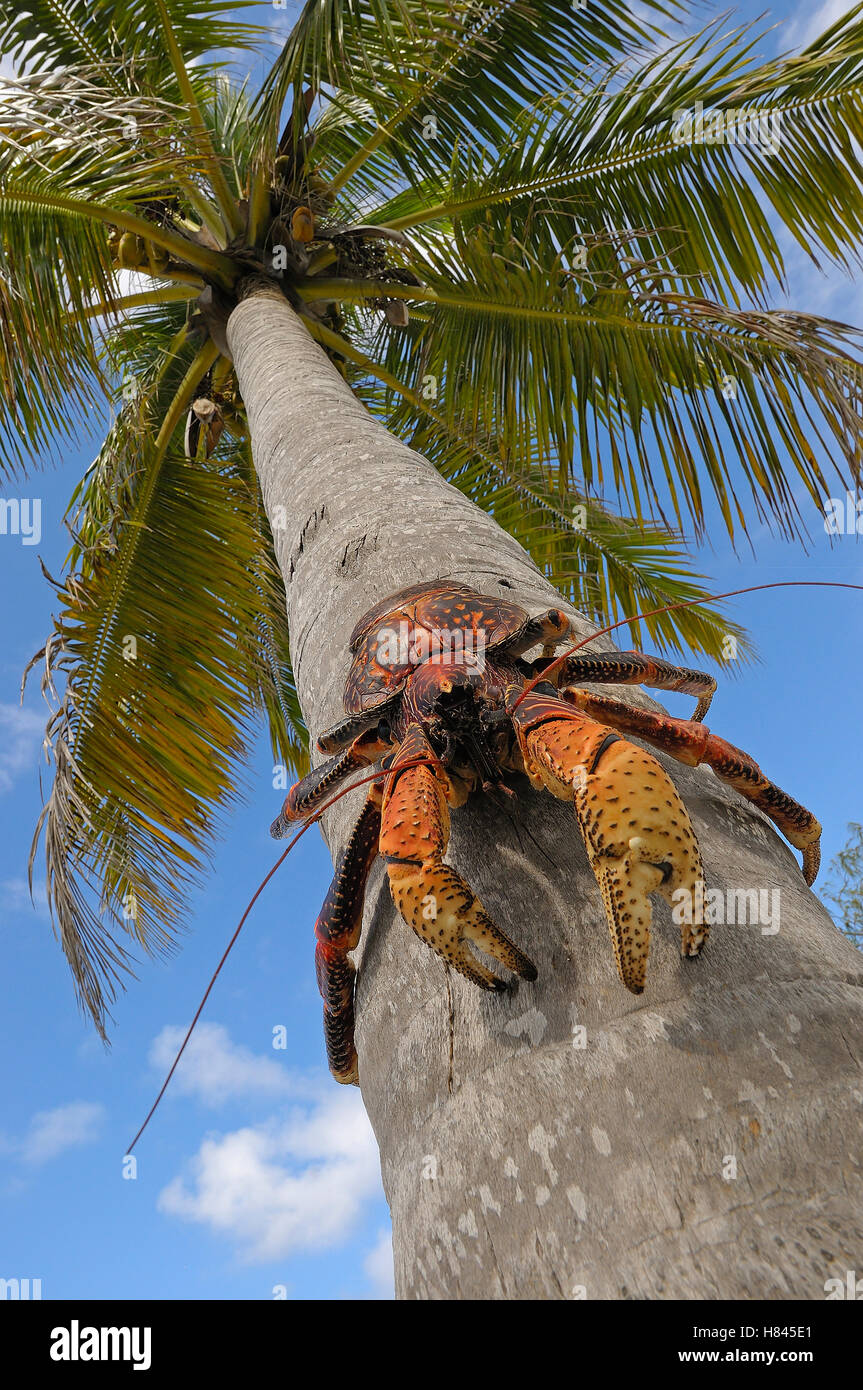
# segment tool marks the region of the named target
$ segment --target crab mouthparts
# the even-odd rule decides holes
[[[484,790],[500,784],[500,774],[496,762],[487,746],[483,734],[478,735],[474,732],[462,733],[461,740],[480,776]]]
[[[486,793],[500,787],[509,797],[514,794],[502,782],[496,759],[489,745],[485,727],[480,721],[485,717],[486,711],[478,709],[473,688],[468,684],[447,679],[441,683],[436,702],[436,707],[449,729],[453,737],[463,748],[479,775],[482,787]]]

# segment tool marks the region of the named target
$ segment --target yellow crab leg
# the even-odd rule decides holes
[[[817,875],[820,862],[820,839],[822,827],[813,814],[768,779],[750,755],[716,735],[700,722],[684,720],[661,713],[633,708],[611,698],[578,689],[561,692],[564,698],[586,713],[615,728],[643,739],[683,763],[692,766],[708,764],[720,779],[733,787],[771,818],[790,843],[803,853],[803,877],[810,886]]]

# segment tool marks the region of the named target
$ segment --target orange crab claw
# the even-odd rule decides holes
[[[512,713],[526,772],[536,787],[544,786],[560,799],[572,800],[590,862],[602,894],[618,971],[624,986],[636,995],[644,990],[652,915],[649,894],[659,892],[670,904],[677,889],[689,890],[693,921],[682,923],[682,954],[697,956],[709,934],[703,918],[702,865],[696,837],[683,802],[661,765],[650,755],[597,722],[565,711],[556,699],[532,694]]]
[[[563,698],[571,702],[582,712],[626,734],[633,734],[689,766],[705,764],[723,781],[737,790],[772,820],[793,846],[801,850],[803,858],[803,875],[808,886],[814,882],[820,862],[819,844],[822,828],[813,814],[768,779],[750,755],[714,734],[700,721],[677,719],[666,714],[633,708],[613,699],[583,690],[575,689],[563,691]]]
[[[384,794],[380,850],[386,861],[392,897],[400,914],[422,940],[461,974],[483,989],[501,991],[507,986],[472,952],[470,943],[527,981],[537,979],[534,965],[491,920],[470,888],[452,867],[442,862],[449,838],[449,802],[463,799],[457,788],[450,788],[448,775],[438,765],[393,769]],[[433,750],[418,726],[413,726],[400,748],[399,761],[420,756],[434,758]]]

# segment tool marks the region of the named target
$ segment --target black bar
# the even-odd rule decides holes
[[[347,1309],[336,1303],[320,1303],[316,1312],[300,1301],[6,1301],[0,1308],[4,1361],[58,1381],[127,1377],[142,1383],[146,1375],[211,1372],[223,1382],[270,1362],[292,1381],[298,1366],[320,1353],[321,1319],[339,1343],[348,1336],[348,1355],[359,1355],[372,1327],[425,1323],[435,1336],[423,1345],[421,1375],[435,1350],[443,1367],[477,1361],[490,1371],[513,1334],[514,1322],[505,1302],[484,1304],[482,1337],[476,1338],[476,1307],[445,1314],[450,1335],[442,1336],[439,1309],[424,1309],[416,1303],[360,1302]],[[536,1374],[552,1373],[551,1354],[568,1359],[572,1378],[595,1373],[599,1363],[619,1375],[627,1370],[663,1372],[674,1365],[700,1374],[703,1366],[715,1365],[728,1371],[757,1366],[763,1372],[796,1365],[816,1374],[820,1380],[851,1365],[861,1330],[860,1309],[836,1305],[863,1300],[863,1282],[849,1276],[847,1288],[826,1290],[824,1301],[683,1302],[661,1301],[590,1302],[576,1298],[520,1308],[516,1335],[524,1356],[536,1357]],[[402,1358],[402,1374],[410,1374],[409,1361]],[[556,1340],[539,1342],[537,1333]],[[391,1366],[391,1347],[383,1362]]]

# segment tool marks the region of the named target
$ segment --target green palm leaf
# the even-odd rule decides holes
[[[106,1011],[120,977],[133,966],[132,947],[160,953],[170,948],[226,807],[234,800],[255,713],[268,714],[275,756],[293,773],[307,766],[302,725],[290,672],[282,587],[248,452],[192,461],[171,448],[153,451],[150,420],[181,382],[197,382],[208,358],[186,346],[126,405],[74,503],[71,573],[57,590],[63,606],[46,648],[35,660],[43,666],[43,691],[50,697],[59,681],[66,683],[47,730],[54,770],[53,788],[42,814],[48,891],[62,943],[79,986],[82,1001],[103,1033]]]
[[[311,301],[336,295],[359,304],[388,296],[429,306],[410,332],[381,330],[381,355],[391,373],[417,390],[421,377],[435,380],[444,417],[466,419],[473,431],[505,440],[519,454],[534,446],[556,465],[563,494],[575,479],[589,490],[615,489],[642,518],[641,499],[656,494],[655,451],[659,456],[679,527],[686,519],[701,528],[704,516],[703,480],[711,487],[730,533],[746,525],[747,512],[771,519],[792,535],[802,524],[788,473],[789,458],[816,507],[828,493],[828,482],[813,450],[813,440],[846,461],[835,468],[839,479],[859,476],[861,458],[858,422],[861,414],[860,332],[839,323],[789,311],[738,310],[683,290],[661,265],[633,261],[623,277],[600,241],[585,277],[566,269],[560,256],[555,266],[535,264],[514,236],[502,244],[480,226],[425,261],[420,288],[391,281],[341,283],[321,278],[299,288]]]
[[[158,0],[139,0],[133,5],[116,0],[27,0],[26,6],[10,7],[0,18],[0,51],[21,70],[60,73],[63,69],[86,65],[98,71],[106,88],[124,89],[126,73],[134,73],[136,83],[146,82],[154,89],[172,71],[164,46],[153,42],[153,35],[159,32],[160,18]],[[209,64],[215,51],[252,47],[266,32],[237,20],[236,13],[252,8],[255,0],[208,0],[204,4],[191,0],[170,0],[170,17],[182,51],[187,61],[207,55]]]
[[[465,148],[464,132],[453,145],[454,161],[418,159],[406,184],[374,212],[374,220],[401,229],[489,220],[496,228],[515,224],[538,260],[548,259],[578,235],[589,238],[644,227],[643,258],[670,257],[679,273],[702,276],[708,291],[763,293],[782,268],[776,235],[761,211],[765,197],[809,256],[820,250],[843,265],[859,259],[858,161],[855,148],[863,127],[863,11],[859,5],[801,58],[779,58],[767,64],[756,62],[747,32],[723,33],[718,22],[638,64],[627,63],[594,78],[583,74],[576,89],[547,94],[517,115],[503,144]],[[730,125],[734,141],[712,139],[715,114],[735,113],[763,121],[768,144],[749,138],[749,126]],[[699,104],[707,114],[708,143],[685,138],[686,128],[676,117]]]

